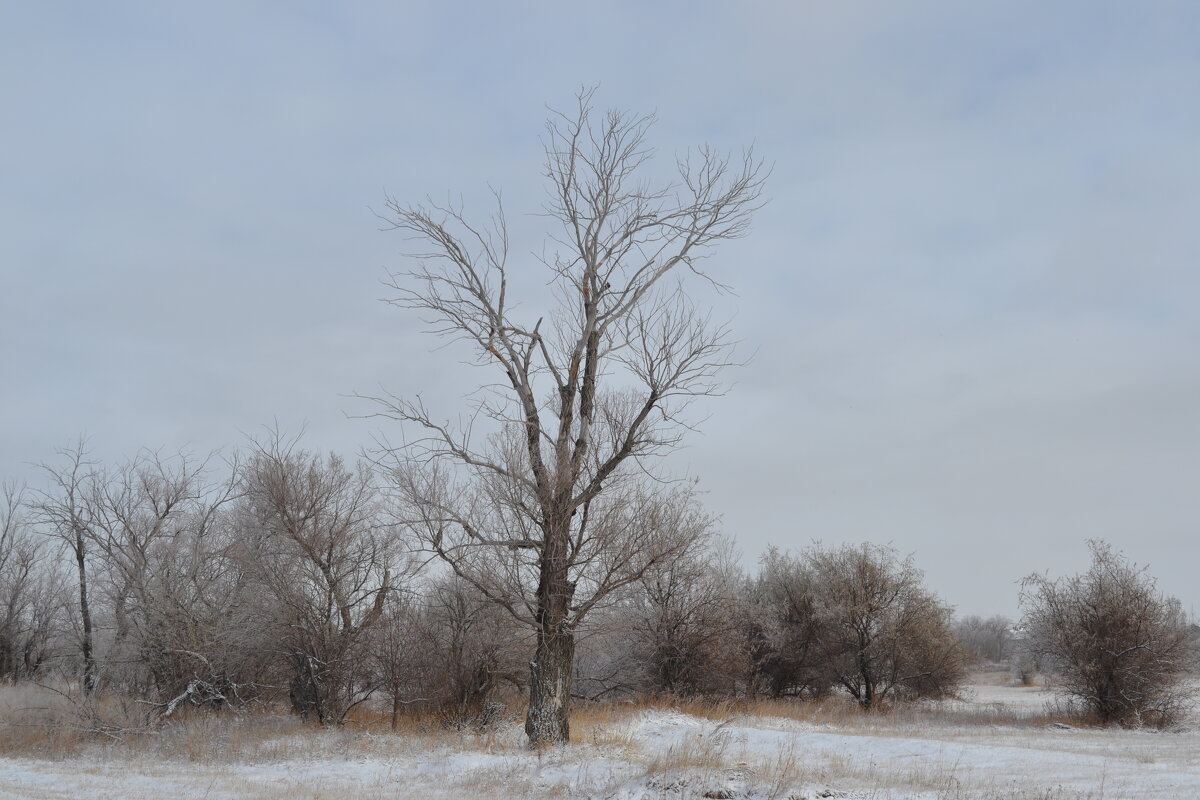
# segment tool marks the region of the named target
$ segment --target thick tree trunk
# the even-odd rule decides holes
[[[569,516],[559,526],[547,527],[538,588],[537,640],[534,658],[531,664],[530,700],[525,726],[529,744],[533,749],[569,742],[569,710],[574,651],[574,633],[569,627],[568,616],[575,589],[566,566],[566,553],[569,531]]]
[[[574,634],[565,631],[549,635],[539,629],[534,660],[530,663],[531,675],[529,708],[525,724],[525,730],[532,749],[569,742],[569,709],[574,649]]]

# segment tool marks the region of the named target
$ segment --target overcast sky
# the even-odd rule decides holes
[[[580,84],[600,84],[597,104],[658,113],[652,139],[665,158],[703,141],[734,150],[750,143],[775,167],[751,236],[720,249],[709,266],[738,296],[715,301],[754,360],[731,374],[732,391],[704,407],[710,418],[673,465],[697,476],[751,564],[766,545],[874,540],[913,554],[934,588],[963,613],[1016,613],[1017,580],[1031,571],[1076,572],[1087,566],[1086,538],[1106,538],[1159,577],[1161,587],[1200,611],[1200,47],[1200,2],[671,2],[414,4],[382,3],[3,3],[0,23],[0,476],[35,481],[30,466],[86,432],[98,456],[115,459],[142,446],[229,448],[264,424],[307,425],[309,447],[354,453],[377,427],[347,395],[384,388],[454,404],[478,377],[422,334],[420,322],[379,302],[386,268],[403,268],[403,243],[374,217],[386,193],[409,200],[461,192],[469,205],[489,183],[502,188],[515,232],[513,271],[534,271],[542,232],[539,139],[547,105],[567,107]]]

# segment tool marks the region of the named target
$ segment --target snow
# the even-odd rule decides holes
[[[66,798],[210,798],[254,798],[297,800],[350,797],[411,798],[573,797],[618,800],[718,797],[742,799],[840,797],[879,800],[1015,800],[1023,797],[1186,800],[1200,797],[1200,733],[1195,728],[1168,732],[1058,727],[1038,718],[1054,695],[1046,690],[976,685],[957,699],[909,714],[855,718],[820,724],[779,717],[737,716],[713,721],[670,710],[636,710],[607,723],[605,743],[578,743],[538,755],[521,748],[519,726],[489,737],[411,737],[352,734],[309,738],[307,753],[285,743],[259,750],[259,760],[173,761],[143,753],[115,759],[112,750],[62,761],[21,758],[0,759],[0,800]],[[1007,723],[993,723],[975,712],[1008,710]]]

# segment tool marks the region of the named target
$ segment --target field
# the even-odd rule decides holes
[[[519,723],[513,722],[486,733],[464,733],[410,722],[396,735],[379,725],[364,724],[339,731],[306,730],[288,718],[264,714],[222,718],[198,717],[158,732],[117,741],[62,737],[52,740],[18,723],[21,698],[7,698],[6,757],[0,759],[0,798],[105,798],[131,800],[166,798],[326,800],[337,798],[500,798],[547,797],[634,800],[657,798],[810,798],[1052,800],[1133,798],[1187,800],[1200,796],[1200,730],[1192,723],[1172,731],[1103,729],[1067,723],[1053,692],[1003,685],[996,676],[979,676],[957,699],[865,715],[837,701],[821,703],[676,704],[580,708],[573,723],[575,744],[538,755],[525,750]]]

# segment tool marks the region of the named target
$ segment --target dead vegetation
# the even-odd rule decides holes
[[[185,707],[168,720],[147,726],[147,704],[112,694],[86,698],[46,685],[25,684],[0,688],[0,755],[64,758],[100,751],[115,755],[150,754],[167,759],[190,761],[257,761],[281,759],[336,745],[354,751],[382,739],[420,740],[428,744],[465,742],[487,749],[514,746],[519,740],[511,735],[520,716],[505,711],[488,724],[465,724],[435,705],[413,706],[394,718],[387,703],[366,703],[353,708],[340,729],[310,727],[283,707],[262,705],[217,713],[207,709]],[[865,716],[851,697],[836,696],[805,702],[783,698],[684,698],[662,694],[633,701],[580,703],[572,719],[577,742],[626,750],[638,747],[627,723],[642,713],[668,712],[720,724],[754,719],[786,721],[865,734],[934,726],[960,728],[999,726],[1041,727],[1073,721],[1059,711],[952,701],[890,705]],[[514,690],[498,695],[518,707],[521,696]],[[506,710],[510,705],[496,700]]]
[[[387,703],[356,706],[339,729],[307,725],[284,708],[217,712],[187,707],[158,727],[115,734],[91,729],[64,695],[32,686],[0,688],[0,770],[24,768],[71,776],[68,785],[96,796],[309,798],[323,800],[351,795],[392,796],[401,786],[424,796],[666,798],[919,797],[930,800],[1011,800],[1028,797],[1068,800],[1128,796],[1115,780],[1108,793],[1079,787],[1079,768],[1069,760],[1102,757],[1136,770],[1163,770],[1188,760],[1196,738],[1074,726],[1044,706],[1050,692],[998,685],[985,676],[959,699],[885,705],[865,715],[850,696],[804,702],[789,698],[687,699],[659,695],[634,702],[580,703],[574,715],[575,743],[548,752],[526,749],[519,719],[510,719],[482,729],[451,725],[431,707],[403,713],[395,729]],[[1016,764],[1043,751],[1061,751],[1077,783],[1048,785],[1046,775],[999,772],[959,762],[964,747]],[[112,698],[97,698],[92,713],[112,724],[139,710]],[[129,774],[146,776],[159,787],[153,795],[113,789]],[[40,797],[33,788],[20,797]]]

